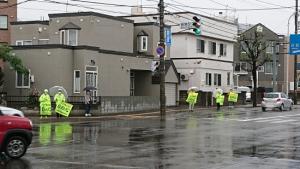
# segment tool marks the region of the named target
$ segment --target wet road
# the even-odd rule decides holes
[[[21,160],[10,160],[2,162],[0,168],[23,169],[145,169],[163,169],[167,168],[182,169],[300,169],[300,113],[299,109],[291,111],[273,111],[263,112],[259,109],[247,108],[237,108],[235,109],[224,109],[219,112],[203,110],[190,113],[184,112],[169,114],[164,122],[160,121],[157,114],[144,116],[121,116],[119,120],[114,120],[95,122],[82,122],[45,123],[37,124],[34,129],[34,140],[26,155]]]

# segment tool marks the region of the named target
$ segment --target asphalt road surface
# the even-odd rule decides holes
[[[160,121],[159,114],[133,115],[118,116],[115,120],[106,120],[95,122],[75,122],[41,123],[35,124],[34,131],[34,140],[26,155],[21,160],[2,160],[0,168],[21,169],[163,169],[167,168],[182,169],[300,169],[300,108],[281,112],[277,110],[264,112],[257,108],[238,108],[230,109],[224,108],[218,112],[214,110],[197,110],[193,112],[181,112],[168,114],[165,121]]]

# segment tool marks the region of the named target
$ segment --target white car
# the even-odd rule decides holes
[[[262,110],[262,111],[266,111],[267,108],[274,109],[272,108],[277,108],[281,111],[285,109],[288,110],[292,110],[293,102],[287,95],[281,92],[272,92],[270,93],[266,93],[261,104]]]
[[[1,106],[0,105],[0,110],[3,115],[7,115],[14,116],[24,117],[24,113],[22,111],[12,108]]]

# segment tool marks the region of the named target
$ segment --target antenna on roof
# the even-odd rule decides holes
[[[68,12],[68,0],[67,0],[66,7],[66,12]]]

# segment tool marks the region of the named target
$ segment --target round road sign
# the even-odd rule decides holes
[[[157,54],[159,55],[163,55],[165,51],[163,47],[162,46],[158,46],[156,49]]]

